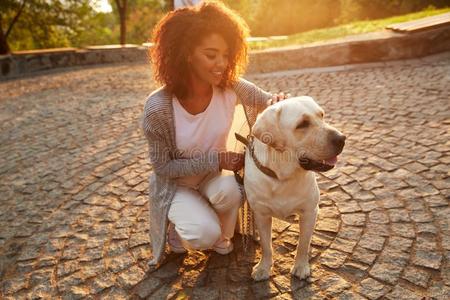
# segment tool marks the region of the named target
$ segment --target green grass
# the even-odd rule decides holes
[[[353,35],[384,30],[386,26],[397,23],[405,22],[444,13],[450,12],[450,6],[449,8],[439,9],[432,9],[410,14],[375,20],[365,21],[359,21],[333,27],[326,28],[308,31],[288,36],[287,39],[281,40],[273,40],[253,42],[250,43],[250,49],[255,50],[278,47],[297,45],[329,40],[343,37]]]

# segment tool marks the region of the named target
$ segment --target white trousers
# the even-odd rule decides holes
[[[231,172],[227,173],[223,172],[209,176],[199,185],[198,189],[192,187],[182,186],[178,186],[170,207],[168,215],[169,220],[175,225],[175,229],[179,235],[182,243],[185,248],[195,250],[203,250],[211,248],[218,241],[232,238],[234,234],[239,208],[241,204],[241,194],[237,183]]]

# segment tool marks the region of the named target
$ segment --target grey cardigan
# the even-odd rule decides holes
[[[161,87],[148,96],[145,104],[142,122],[142,127],[149,146],[149,157],[153,170],[149,177],[149,202],[150,224],[150,237],[152,248],[153,258],[148,264],[155,265],[160,263],[165,250],[167,225],[168,225],[168,212],[177,187],[175,178],[199,174],[219,170],[218,152],[211,152],[191,159],[181,158],[176,145],[172,100],[172,95],[165,87]],[[244,108],[248,124],[251,128],[255,121],[257,114],[267,106],[266,102],[272,95],[262,90],[250,82],[240,78],[232,87]]]

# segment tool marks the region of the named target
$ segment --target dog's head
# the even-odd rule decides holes
[[[335,128],[325,122],[323,109],[315,102],[313,98],[306,96],[302,96],[284,100],[268,107],[258,118],[253,128],[253,133],[255,137],[278,151],[286,151],[287,154],[294,155],[300,166],[306,170],[321,171],[327,171],[333,168],[337,161],[337,156],[342,152],[345,142],[346,137]]]

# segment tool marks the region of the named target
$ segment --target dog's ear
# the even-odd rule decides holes
[[[252,129],[253,135],[262,142],[281,152],[284,148],[284,144],[281,140],[280,137],[282,133],[280,130],[280,125],[281,105],[276,107],[271,107],[267,109],[259,116],[257,121]]]

